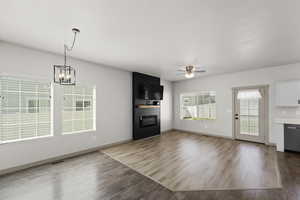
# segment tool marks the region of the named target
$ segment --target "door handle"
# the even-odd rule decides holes
[[[238,120],[239,118],[239,114],[235,114],[235,119]]]
[[[296,127],[292,127],[290,126],[286,128],[290,129],[294,129],[294,130],[298,128]]]

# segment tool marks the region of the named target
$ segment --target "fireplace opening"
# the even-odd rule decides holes
[[[157,115],[150,115],[146,116],[141,116],[140,119],[140,127],[142,128],[144,127],[157,126]]]

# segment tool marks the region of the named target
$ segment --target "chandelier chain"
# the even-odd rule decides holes
[[[72,51],[74,47],[77,35],[78,32],[74,32],[74,34],[73,41],[71,47],[68,47],[65,43],[64,46],[64,64],[66,67],[67,55],[67,51]]]

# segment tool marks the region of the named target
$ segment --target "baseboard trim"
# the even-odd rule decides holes
[[[169,130],[161,131],[161,134],[163,134],[174,131],[174,129],[167,129]]]
[[[84,150],[77,152],[66,154],[59,156],[43,160],[27,164],[19,166],[6,169],[2,170],[0,170],[0,176],[6,175],[9,174],[31,168],[36,167],[43,165],[48,164],[55,162],[61,161],[62,160],[71,158],[94,152],[99,151],[102,149],[125,143],[132,141],[132,139],[127,139],[129,140],[124,140],[117,142],[109,144],[107,144],[92,148]]]
[[[276,147],[277,145],[275,143],[267,142],[266,145]]]
[[[128,140],[124,140],[117,142],[112,143],[99,146],[97,151],[99,151],[106,148],[112,147],[118,145],[127,143],[133,141],[133,139],[126,139]]]
[[[107,148],[121,144],[124,144],[132,141],[132,139],[127,139],[129,140],[124,140],[117,142],[103,145],[85,150],[68,154],[66,154],[59,156],[31,163],[19,166],[6,169],[2,170],[0,170],[0,176],[8,174],[27,169],[51,163],[70,158],[75,157],[94,152]],[[182,132],[197,134],[205,136],[217,137],[220,138],[231,139],[233,140],[235,138],[228,136],[224,136],[213,134],[200,132],[181,130],[183,129],[168,129],[170,130],[162,131],[161,134],[166,134],[166,133],[175,131]],[[274,143],[269,143],[266,145],[272,146],[276,146],[276,144]]]
[[[235,140],[235,138],[233,137],[227,136],[223,136],[214,134],[199,132],[192,131],[188,131],[180,129],[173,129],[169,131],[173,131],[184,132],[188,133],[197,134],[205,136],[217,137],[219,138],[228,139]],[[276,147],[277,145],[275,143],[267,142],[265,143],[261,143],[266,145],[269,146]]]
[[[206,133],[200,132],[190,131],[179,129],[173,129],[173,131],[183,132],[195,134],[206,136],[216,137],[218,138],[229,139],[233,140],[234,138],[229,136],[215,135],[217,134]]]

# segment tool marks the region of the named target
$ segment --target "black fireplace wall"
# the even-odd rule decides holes
[[[159,106],[148,108],[144,108],[146,107],[140,108],[139,105],[154,104],[154,101],[150,100],[145,100],[141,94],[141,90],[144,86],[148,88],[154,85],[160,86],[160,78],[139,73],[133,71],[133,80],[132,84],[133,90],[133,96],[132,100],[133,108],[133,140],[154,136],[160,134],[160,108]]]

